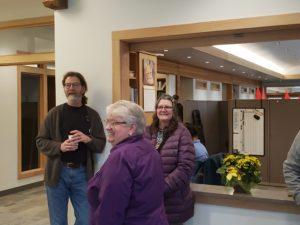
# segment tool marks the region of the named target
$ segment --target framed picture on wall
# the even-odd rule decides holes
[[[154,86],[155,77],[156,73],[155,68],[155,62],[153,60],[149,59],[144,59],[143,62],[143,77],[144,85],[150,86]]]
[[[197,89],[201,89],[206,90],[207,88],[207,81],[196,79],[196,83],[195,88]]]

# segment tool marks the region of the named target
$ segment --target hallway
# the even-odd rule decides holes
[[[49,225],[49,221],[47,203],[45,191],[44,186],[40,186],[12,194],[7,195],[0,197],[0,224],[3,225]]]

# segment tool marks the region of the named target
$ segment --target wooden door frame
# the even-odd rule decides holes
[[[189,24],[158,27],[116,31],[112,32],[112,81],[113,85],[112,90],[113,101],[124,99],[129,95],[129,51],[143,51],[148,50],[185,48],[198,46],[197,47],[220,44],[228,44],[252,42],[298,39],[300,38],[300,13],[289,14],[238,19],[218,21],[205,22]]]
[[[21,83],[22,73],[25,73],[40,77],[39,87],[40,87],[39,91],[40,95],[39,99],[40,105],[39,103],[38,122],[38,127],[42,123],[45,117],[48,112],[47,89],[47,76],[55,76],[55,71],[44,66],[42,68],[25,66],[19,65],[17,68],[17,99],[18,105],[17,103],[18,119],[18,179],[20,179],[38,175],[44,173],[44,169],[46,161],[46,157],[39,152],[40,157],[39,162],[39,168],[34,169],[26,171],[22,171],[22,117],[21,113],[22,113],[21,107],[22,101],[22,90]]]

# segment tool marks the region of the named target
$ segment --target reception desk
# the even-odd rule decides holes
[[[300,207],[296,205],[294,199],[289,194],[286,188],[282,187],[264,186],[259,186],[251,190],[251,194],[233,193],[233,188],[229,187],[221,186],[198,184],[191,183],[191,188],[196,197],[196,201],[199,202],[208,204],[221,205],[233,207],[272,211],[292,213],[300,214]]]
[[[236,224],[251,225],[255,224],[274,225],[299,225],[300,217],[300,207],[296,205],[292,197],[288,193],[287,189],[283,187],[259,186],[251,190],[251,194],[240,194],[233,193],[233,188],[229,187],[211,185],[197,184],[191,183],[191,188],[196,198],[195,209],[195,216],[185,223],[185,225],[213,225],[217,224],[228,225]]]

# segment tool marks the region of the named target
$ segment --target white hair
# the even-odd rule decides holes
[[[110,116],[122,118],[123,120],[129,124],[136,124],[137,128],[136,130],[136,134],[143,134],[146,126],[146,122],[145,115],[143,110],[140,106],[133,102],[125,100],[120,100],[116,102],[107,106],[106,109],[106,114]]]

